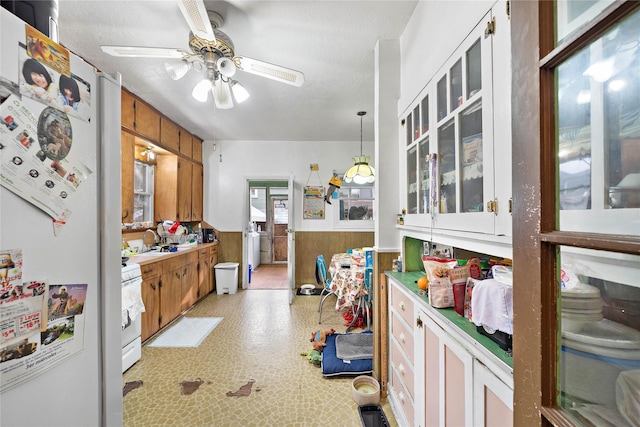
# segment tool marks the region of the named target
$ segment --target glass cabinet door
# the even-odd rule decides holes
[[[493,166],[493,145],[492,100],[491,39],[484,36],[484,27],[478,26],[443,68],[441,76],[436,76],[437,85],[436,92],[437,129],[435,145],[438,158],[438,188],[439,212],[438,225],[444,228],[493,233],[495,225],[495,215],[486,205],[494,199]],[[475,215],[470,221],[468,215]]]
[[[640,13],[635,13],[621,23],[616,29],[575,54],[556,69],[557,81],[557,94],[558,194],[557,201],[560,211],[559,230],[622,234],[639,236],[640,229]]]
[[[408,187],[407,196],[407,214],[418,214],[418,185],[417,162],[417,145],[415,145],[407,151],[407,183]]]

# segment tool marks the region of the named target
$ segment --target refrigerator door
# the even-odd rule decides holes
[[[0,97],[11,96],[0,108],[9,108],[6,103],[13,100],[17,112],[16,131],[31,117],[40,124],[47,108],[71,126],[73,138],[64,145],[74,165],[81,165],[83,171],[67,170],[62,180],[47,169],[55,160],[32,154],[29,143],[42,145],[42,129],[25,144],[24,165],[32,165],[31,179],[21,175],[19,168],[14,168],[23,186],[27,183],[31,197],[13,189],[4,180],[0,189],[0,251],[22,250],[21,278],[14,283],[45,282],[48,290],[66,287],[85,290],[82,296],[72,295],[76,300],[82,298],[81,308],[66,313],[53,320],[45,298],[40,315],[42,331],[20,335],[20,339],[32,345],[33,353],[0,363],[0,425],[23,426],[122,425],[121,374],[119,223],[118,217],[120,198],[120,91],[118,79],[99,78],[94,68],[80,58],[69,53],[69,68],[88,93],[82,113],[70,111],[66,118],[53,107],[16,91],[20,86],[29,28],[20,19],[0,8],[0,47],[2,54],[0,65]],[[54,223],[52,212],[32,195],[48,194],[40,185],[43,175],[53,182],[56,195],[70,181],[75,186],[65,193],[63,205],[68,214],[62,222]],[[0,164],[6,164],[5,153],[16,148],[12,131],[0,130],[3,147],[0,151]],[[45,342],[55,323],[65,326],[64,339]],[[0,345],[0,352],[16,344],[16,337],[4,337]],[[13,318],[4,302],[0,307],[0,319]],[[104,213],[104,206],[110,206],[109,213]],[[54,104],[59,101],[53,96],[50,101]]]

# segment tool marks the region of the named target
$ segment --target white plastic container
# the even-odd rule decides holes
[[[226,262],[214,265],[216,282],[216,290],[217,294],[235,294],[238,286],[238,270],[239,264],[234,262]]]

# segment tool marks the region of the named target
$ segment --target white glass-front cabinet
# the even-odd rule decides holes
[[[487,14],[433,77],[419,96],[416,105],[412,105],[401,117],[404,123],[403,144],[406,172],[406,213],[403,224],[409,227],[432,227],[445,230],[454,230],[511,236],[510,198],[511,194],[511,167],[510,108],[507,104],[510,98],[509,51],[509,23],[504,2],[499,2],[495,9]]]

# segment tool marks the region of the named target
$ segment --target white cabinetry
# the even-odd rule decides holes
[[[434,426],[512,426],[513,398],[513,381],[512,370],[472,337],[462,331],[458,327],[395,279],[389,276],[389,291],[391,312],[389,318],[390,337],[389,344],[389,400],[400,425],[429,427]],[[413,317],[407,321],[409,309],[413,310]]]
[[[401,165],[405,202],[404,226],[408,229],[434,228],[445,234],[462,231],[497,236],[496,240],[510,242],[511,230],[511,143],[510,108],[507,102],[510,98],[510,35],[509,22],[504,1],[500,1],[482,19],[430,80],[421,93],[417,95],[415,104],[409,106],[399,117],[404,126],[401,136]]]

